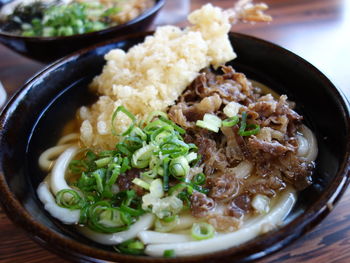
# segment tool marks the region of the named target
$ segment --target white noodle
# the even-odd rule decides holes
[[[72,146],[65,150],[59,157],[56,161],[52,170],[52,172],[50,180],[50,187],[53,193],[56,195],[58,191],[65,189],[71,189],[73,188],[69,187],[65,179],[65,173],[69,165],[69,164],[76,154],[78,150],[77,146]]]
[[[130,226],[131,227],[127,230],[120,232],[109,234],[98,233],[93,231],[86,227],[79,227],[79,231],[84,235],[90,239],[98,243],[106,245],[116,245],[123,242],[136,237],[138,233],[139,233],[152,227],[154,220],[154,216],[151,214],[146,214],[142,216],[141,216],[137,222]]]
[[[266,215],[257,217],[251,224],[243,227],[235,232],[227,234],[221,234],[214,238],[200,241],[196,241],[177,243],[176,242],[168,244],[152,244],[147,246],[145,252],[147,255],[159,257],[162,256],[165,250],[174,250],[176,256],[183,256],[196,255],[214,252],[236,246],[254,238],[263,232],[267,224],[277,227],[289,213],[296,201],[296,196],[295,191],[289,190],[285,190],[281,195],[279,203]]]
[[[298,150],[297,155],[305,159],[305,161],[315,161],[316,157],[317,157],[318,151],[317,141],[315,136],[311,130],[306,126],[302,124],[300,132],[304,135],[297,135],[299,146]]]
[[[65,224],[74,224],[78,222],[80,217],[80,210],[72,210],[58,206],[54,198],[49,189],[49,187],[47,181],[49,180],[45,180],[38,186],[37,191],[37,193],[40,200],[44,205],[44,208],[54,217],[58,219]]]
[[[309,151],[309,144],[307,140],[303,135],[299,134],[298,133],[296,137],[298,142],[297,156],[301,157],[305,157]]]
[[[137,236],[145,245],[148,244],[159,244],[176,243],[193,241],[193,240],[190,235],[186,234],[165,233],[162,233],[154,231],[141,231]]]
[[[59,140],[57,144],[60,145],[74,142],[78,140],[79,138],[79,134],[77,133],[71,133],[69,134],[68,134],[63,137]]]
[[[61,154],[69,147],[74,145],[79,138],[79,134],[77,133],[71,133],[63,137],[58,141],[57,145],[46,150],[40,155],[39,160],[39,165],[42,170],[47,172],[51,170],[52,167],[54,162],[60,154]]]
[[[174,227],[173,231],[177,231],[187,229],[191,227],[192,227],[193,223],[201,221],[189,214],[185,214],[187,215],[180,215],[179,218],[178,224]]]
[[[68,148],[73,145],[69,145],[65,144],[67,145],[60,145],[52,147],[46,150],[40,155],[39,160],[39,165],[41,169],[48,172],[51,169],[54,162],[57,157],[61,154]]]

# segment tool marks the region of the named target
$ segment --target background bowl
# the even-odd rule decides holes
[[[0,31],[0,43],[1,43],[18,53],[35,60],[42,62],[50,62],[62,57],[72,52],[92,45],[101,42],[120,36],[145,31],[151,24],[162,7],[164,6],[165,0],[156,0],[154,6],[148,9],[139,16],[128,22],[120,25],[107,28],[103,30],[88,33],[69,36],[51,37],[25,37]],[[0,0],[0,9],[5,1],[4,0]]]
[[[261,236],[242,245],[218,252],[199,256],[168,259],[122,255],[114,252],[112,248],[101,246],[81,236],[70,227],[65,226],[49,216],[35,194],[36,188],[45,175],[38,167],[37,162],[40,153],[57,142],[64,124],[72,118],[79,106],[89,104],[96,99],[94,95],[88,92],[87,85],[93,77],[101,72],[104,63],[103,55],[114,47],[126,49],[142,41],[147,34],[143,33],[128,37],[124,40],[114,41],[76,53],[49,66],[29,81],[12,99],[3,111],[0,121],[0,166],[0,199],[9,218],[28,232],[33,239],[48,249],[64,257],[72,260],[94,262],[98,259],[122,262],[190,262],[198,261],[217,262],[224,260],[247,261],[256,259],[269,254],[285,246],[302,235],[316,225],[330,212],[345,190],[349,182],[350,153],[350,135],[349,104],[329,80],[310,64],[288,51],[266,41],[240,34],[230,33],[230,39],[239,57],[231,63],[237,71],[243,72],[250,78],[265,84],[279,93],[287,94],[289,98],[297,103],[297,111],[304,115],[306,124],[315,132],[319,146],[319,153],[315,172],[313,176],[314,184],[300,193],[297,204],[288,217],[284,226],[277,230]]]

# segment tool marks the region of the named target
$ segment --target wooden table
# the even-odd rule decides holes
[[[350,68],[348,64],[350,60],[350,1],[344,0],[265,0],[270,6],[270,14],[275,18],[271,24],[242,24],[234,26],[233,31],[241,32],[262,38],[280,45],[288,49],[309,61],[329,77],[339,89],[343,91],[350,100],[350,87],[348,77],[350,73]],[[315,229],[288,247],[258,262],[282,262],[287,263],[294,262],[341,263],[350,262],[350,191],[347,191],[340,202],[331,214]],[[29,239],[24,232],[10,222],[0,207],[0,262],[67,262],[43,249]],[[0,79],[10,96],[31,76],[45,65],[24,58],[0,45]],[[184,26],[183,18],[188,11],[195,9],[204,4],[207,0],[168,0],[167,4],[154,24],[171,23],[177,23]],[[217,5],[225,8],[230,7],[233,1],[229,0],[211,1]]]

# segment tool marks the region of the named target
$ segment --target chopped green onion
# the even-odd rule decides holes
[[[166,138],[172,135],[174,130],[172,126],[168,125],[166,126],[161,127],[154,131],[151,135],[151,139],[152,141],[156,141],[157,143],[161,142]]]
[[[205,122],[201,120],[197,120],[196,125],[196,126],[212,131],[217,133],[219,130],[219,126],[216,126],[210,123]]]
[[[91,176],[95,178],[96,184],[97,189],[96,190],[101,193],[102,193],[104,189],[103,184],[103,179],[105,176],[106,171],[103,169],[101,168],[97,170],[92,173]]]
[[[251,130],[248,130],[238,133],[242,136],[247,136],[254,135],[258,134],[260,130],[260,126],[256,124],[250,124],[246,127],[250,129]]]
[[[165,157],[167,158],[164,158],[163,163],[163,187],[164,191],[168,191],[169,187],[169,161],[170,161],[169,157]]]
[[[142,180],[138,178],[134,178],[132,181],[132,183],[133,183],[147,190],[151,189],[150,188],[150,184],[149,184]]]
[[[107,201],[100,201],[90,206],[88,210],[88,227],[93,230],[99,232],[106,233],[110,233],[119,232],[127,229],[129,227],[125,225],[122,219],[122,212],[115,208],[111,207],[111,203]]]
[[[84,162],[81,160],[72,160],[69,165],[69,170],[74,174],[80,174],[88,169],[88,165]]]
[[[159,178],[157,179],[156,179],[151,182],[149,190],[151,195],[156,198],[160,198],[163,197],[164,193],[163,188],[163,184],[161,179]]]
[[[129,211],[126,212],[125,209],[126,211],[125,207],[127,206],[121,205],[120,210],[120,211],[124,212],[122,213],[121,214],[121,218],[124,223],[127,227],[128,228],[131,224],[135,222],[135,218],[132,217],[132,215],[134,216],[138,216],[142,214],[142,213],[133,214]],[[126,207],[130,209],[132,208]]]
[[[111,164],[110,166],[110,170],[111,174],[109,178],[106,182],[106,185],[110,187],[115,183],[120,173],[120,165],[115,164]]]
[[[185,134],[185,130],[178,126],[173,122],[162,116],[160,116],[160,120],[170,125],[177,131],[181,134]]]
[[[163,255],[165,258],[175,258],[176,254],[175,256],[175,251],[172,249],[167,249],[169,250],[164,250]]]
[[[179,199],[183,201],[183,210],[189,210],[191,205],[190,196],[190,195],[192,195],[187,192],[183,191],[181,192],[177,195]]]
[[[126,156],[125,158],[123,158],[121,169],[121,173],[123,173],[130,169],[131,168],[129,164],[130,164],[129,160]]]
[[[222,120],[220,118],[213,114],[210,114],[206,113],[203,118],[203,120],[197,120],[196,125],[202,128],[204,128],[217,133],[222,124]]]
[[[124,136],[128,135],[131,132],[135,125],[136,119],[136,117],[131,113],[123,106],[119,106],[114,112],[112,116],[112,134],[114,134],[116,136],[121,136],[117,134],[114,124],[115,118],[116,118],[118,113],[121,112],[125,114],[127,116],[132,120],[132,123],[125,132],[120,135]]]
[[[120,253],[135,255],[140,255],[144,254],[144,244],[140,241],[132,239],[124,242],[116,246],[114,246],[115,250]]]
[[[144,140],[136,136],[127,136],[129,137],[125,137],[122,143],[127,148],[129,152],[133,152],[140,148],[142,148]]]
[[[201,185],[205,183],[206,180],[206,176],[202,173],[198,173],[200,174],[195,175],[192,181],[193,183],[197,185]]]
[[[181,156],[180,156],[176,158],[172,160],[171,160],[169,168],[170,173],[176,178],[182,178],[187,176],[189,172],[190,168],[190,167],[186,158],[187,157]]]
[[[186,158],[188,162],[189,163],[190,163],[198,158],[198,154],[194,152],[189,153],[186,157]]]
[[[144,244],[140,241],[135,241],[131,243],[127,246],[131,249],[136,249],[140,250],[144,249]]]
[[[125,192],[126,196],[126,197],[123,202],[124,205],[129,206],[133,200],[136,196],[136,194],[134,190],[129,190]]]
[[[143,130],[148,134],[152,133],[156,130],[160,128],[169,125],[164,122],[158,119],[158,120],[153,121],[147,124],[144,128]]]
[[[151,112],[146,119],[145,123],[147,124],[152,121],[155,117],[162,117],[166,119],[168,119],[168,117],[166,113],[161,111],[153,111],[155,112]]]
[[[95,153],[90,150],[86,152],[86,157],[89,162],[91,162],[99,157],[95,154]]]
[[[170,216],[164,217],[162,220],[167,223],[173,222],[178,216],[176,215],[172,215]]]
[[[187,191],[189,195],[192,195],[194,190],[194,189],[191,185],[187,185]]]
[[[112,157],[104,157],[106,158],[102,158],[95,161],[96,164],[98,168],[101,168],[107,165],[112,159]]]
[[[138,168],[140,169],[145,168],[149,165],[150,160],[154,150],[154,146],[150,145],[147,145],[137,150],[132,156],[132,158],[131,163],[133,167]]]
[[[247,114],[246,112],[242,112],[242,114],[240,126],[239,131],[238,130],[239,135],[245,131],[247,123],[246,122],[247,118]]]
[[[187,190],[189,194],[192,194],[193,190],[195,190],[202,193],[207,194],[208,194],[210,190],[199,185],[197,185],[191,182],[186,182],[185,179],[182,178],[178,179],[187,185]]]
[[[198,150],[198,148],[195,144],[191,143],[188,144],[189,150]]]
[[[138,127],[136,127],[132,130],[132,134],[139,136],[144,142],[147,138],[147,135],[142,131],[143,130]]]
[[[160,148],[161,153],[164,155],[169,154],[172,158],[182,156],[187,154],[189,150],[189,145],[187,144],[183,141],[176,138],[169,138],[171,139],[167,140],[159,146]]]
[[[237,116],[233,116],[235,117],[228,118],[222,121],[222,126],[227,127],[231,127],[235,125],[239,122],[239,117]]]
[[[215,233],[215,228],[210,224],[204,222],[200,222],[198,223],[194,223],[191,230],[191,234],[193,238],[197,240],[201,240],[208,239],[213,237]]]
[[[179,196],[181,200],[181,195],[183,194],[192,195],[194,189],[190,184],[186,183],[183,182],[176,185],[171,188],[170,187],[169,194],[172,195]],[[186,188],[186,192],[185,190]]]
[[[210,123],[215,126],[220,127],[222,123],[222,120],[220,118],[213,114],[210,114],[206,113],[203,118],[203,121],[207,123]]]
[[[169,189],[169,195],[177,195],[184,190],[187,186],[187,184],[185,183],[180,183],[174,186]]]
[[[203,118],[203,120],[197,120],[196,125],[202,128],[204,128],[217,133],[218,132],[220,127],[221,127],[222,121],[220,118],[215,115],[206,113]]]
[[[115,208],[110,208],[103,210],[100,214],[100,218],[99,223],[105,226],[110,227],[119,227],[124,225],[124,223],[122,219],[121,218],[121,213]]]
[[[80,210],[80,213],[79,224],[85,224],[83,225],[87,224],[88,216],[89,204],[86,203]]]
[[[84,201],[83,200],[81,196],[74,190],[68,189],[65,189],[58,191],[56,197],[56,203],[60,206],[65,208],[74,209],[78,209],[82,207]]]
[[[99,154],[100,157],[113,157],[117,152],[113,150],[104,150],[106,151],[101,151]]]
[[[172,229],[177,224],[178,218],[177,214],[190,207],[190,197],[194,190],[205,193],[209,190],[201,186],[205,181],[205,175],[197,175],[191,183],[186,177],[190,170],[190,163],[192,167],[201,157],[197,154],[198,148],[193,144],[185,142],[180,134],[185,131],[168,119],[165,113],[157,113],[145,124],[136,120],[135,116],[121,106],[116,109],[112,117],[112,125],[120,112],[124,113],[131,119],[132,123],[119,142],[114,150],[95,153],[88,149],[84,158],[75,164],[75,168],[81,170],[81,176],[73,185],[80,190],[85,201],[80,204],[81,213],[80,222],[94,231],[105,233],[111,233],[125,230],[138,219],[138,217],[150,209],[159,219],[156,224],[156,228],[166,231]],[[140,177],[133,178],[132,183],[151,192],[141,197],[137,196],[134,190],[120,191],[116,184],[119,177],[127,176],[127,172],[133,167],[139,169]],[[182,182],[169,189],[170,175]],[[123,248],[132,250],[140,247],[131,245]],[[205,120],[219,119],[208,116]],[[168,195],[163,193],[169,190]],[[177,180],[171,180],[172,183]]]
[[[173,220],[168,221],[170,220],[164,221],[166,220],[162,219],[157,218],[155,221],[155,231],[160,232],[169,232],[173,230],[179,223],[179,216],[177,215],[171,215],[169,216],[164,217],[167,218],[172,218],[173,216]]]
[[[120,142],[122,143],[118,143],[116,146],[117,149],[124,154],[130,156],[128,155],[132,155],[132,153],[131,152],[125,144],[126,143]]]
[[[143,172],[139,175],[141,176],[139,177],[149,179],[154,179],[157,175],[157,173],[153,170],[148,170],[150,171]]]
[[[145,211],[141,209],[136,209],[129,207],[125,205],[121,205],[120,210],[129,214],[132,216],[139,216],[145,213]],[[132,221],[127,221],[127,224],[130,224],[131,222]]]
[[[260,126],[256,124],[251,124],[247,125],[247,114],[246,112],[242,112],[242,117],[239,130],[238,133],[241,136],[248,136],[258,134],[260,130]],[[248,128],[251,130],[246,130],[246,128]]]
[[[77,187],[81,190],[85,192],[93,191],[96,189],[95,184],[96,186],[96,182],[95,180],[89,173],[85,172],[84,171],[81,175],[81,176],[76,184]]]

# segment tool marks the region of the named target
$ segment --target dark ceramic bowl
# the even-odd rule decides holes
[[[116,26],[110,27],[106,29],[89,33],[73,35],[72,36],[50,37],[25,37],[0,31],[0,43],[1,43],[18,53],[27,57],[44,63],[53,61],[77,50],[111,39],[125,35],[144,31],[149,27],[164,4],[166,0],[156,0],[155,5],[147,10],[136,18],[124,24]],[[8,3],[10,1],[0,0],[0,9],[4,3]]]
[[[51,217],[44,209],[37,197],[35,190],[45,175],[37,166],[38,155],[57,141],[64,124],[73,117],[78,107],[92,102],[96,97],[88,92],[87,85],[95,75],[100,73],[104,63],[103,55],[113,48],[127,49],[131,46],[142,41],[147,34],[140,34],[128,37],[124,40],[111,42],[76,53],[49,66],[33,78],[14,96],[1,115],[0,124],[1,133],[0,138],[0,199],[9,218],[28,232],[33,239],[48,249],[71,260],[93,262],[99,259],[121,262],[218,262],[224,260],[231,262],[250,261],[269,254],[285,246],[308,231],[322,220],[339,200],[349,183],[349,168],[350,136],[349,105],[345,98],[322,73],[301,58],[278,46],[246,35],[231,33],[230,38],[239,57],[231,63],[236,70],[246,73],[248,77],[267,85],[279,93],[287,94],[289,98],[297,103],[297,111],[305,116],[305,122],[316,134],[319,147],[319,151],[313,185],[299,193],[297,204],[288,217],[284,226],[279,229],[254,239],[242,245],[218,252],[199,256],[168,259],[122,255],[115,252],[109,247],[99,245],[81,236]]]

